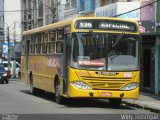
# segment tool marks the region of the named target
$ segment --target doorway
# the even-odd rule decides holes
[[[146,36],[145,40],[143,37],[142,46],[142,55],[141,64],[142,62],[141,69],[141,91],[152,93],[154,93],[155,85],[154,86],[155,82],[155,60],[154,56],[155,50],[154,51],[155,43],[155,39],[151,38],[153,37],[149,37],[147,38]]]

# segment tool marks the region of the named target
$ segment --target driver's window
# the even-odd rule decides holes
[[[73,44],[73,62],[77,62],[77,55],[79,55],[79,49],[78,40],[76,39],[74,39]]]

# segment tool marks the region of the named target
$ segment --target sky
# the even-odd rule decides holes
[[[4,14],[5,18],[5,29],[7,25],[8,27],[9,25],[10,31],[10,38],[12,42],[13,40],[14,26],[14,22],[16,22],[16,41],[20,41],[21,35],[20,37],[21,29],[21,18],[20,14],[21,15],[20,11],[16,12],[6,12],[4,13],[5,15]],[[20,0],[4,0],[4,10],[7,11],[20,10]],[[5,31],[6,33],[6,28]]]

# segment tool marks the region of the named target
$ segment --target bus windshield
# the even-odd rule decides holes
[[[72,36],[72,50],[71,63],[71,67],[72,67],[80,69],[101,70],[120,71],[135,70],[139,70],[139,64],[140,60],[139,56],[140,36],[136,35],[129,35],[122,33],[122,34],[102,33],[93,33],[88,32],[90,33],[73,33]]]

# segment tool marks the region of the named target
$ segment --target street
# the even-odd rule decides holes
[[[134,108],[130,106],[123,105],[119,108],[115,108],[110,105],[107,101],[101,100],[71,100],[62,105],[57,104],[54,100],[53,94],[47,93],[42,93],[38,95],[35,96],[30,94],[29,89],[29,87],[19,80],[10,80],[9,84],[0,84],[0,113],[5,113],[24,114],[149,114],[153,113],[148,110]]]

